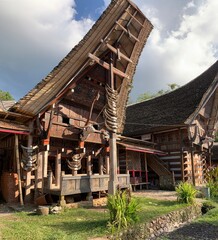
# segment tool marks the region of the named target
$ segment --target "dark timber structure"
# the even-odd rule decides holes
[[[147,161],[150,172],[149,175],[149,182],[153,179],[158,179],[160,185],[165,185],[166,181],[169,177],[169,171],[176,181],[189,181],[196,185],[204,184],[204,176],[207,165],[211,165],[211,151],[217,127],[218,107],[218,61],[207,70],[195,79],[182,87],[169,93],[153,99],[132,105],[127,108],[126,123],[124,133],[125,135],[153,142],[157,145],[158,149],[167,153],[166,156],[159,157],[152,155],[148,156]]]
[[[121,174],[117,173],[118,163],[117,141],[122,144],[121,134],[124,127],[125,113],[128,96],[132,84],[132,80],[139,57],[152,28],[151,24],[138,7],[128,0],[113,0],[106,10],[79,44],[73,48],[67,56],[34,88],[8,110],[1,111],[0,139],[1,147],[0,151],[2,167],[1,166],[2,194],[6,195],[3,185],[9,182],[5,173],[16,173],[20,193],[24,193],[25,201],[29,200],[33,194],[36,198],[40,192],[59,196],[62,203],[65,203],[65,195],[85,194],[89,197],[95,192],[107,191],[114,193],[118,185],[122,188],[129,187],[129,175],[127,170]]]

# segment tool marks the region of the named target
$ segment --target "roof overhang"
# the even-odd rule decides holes
[[[0,120],[0,133],[17,134],[28,135],[29,133],[29,128],[26,126],[25,125],[14,122],[11,122]]]
[[[131,151],[140,152],[152,154],[161,155],[166,155],[166,153],[159,150],[158,150],[151,148],[147,147],[139,146],[133,144],[117,142],[118,144],[122,146],[127,150]]]

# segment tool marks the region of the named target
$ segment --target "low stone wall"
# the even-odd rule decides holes
[[[178,227],[182,224],[190,222],[194,219],[200,216],[201,216],[201,206],[200,204],[196,204],[192,206],[191,206],[175,211],[159,217],[149,223],[136,225],[134,227],[127,230],[122,233],[119,237],[119,239],[124,240],[133,240],[152,239],[161,235],[162,233],[171,231]],[[113,238],[112,236],[112,239],[117,239],[117,237]]]

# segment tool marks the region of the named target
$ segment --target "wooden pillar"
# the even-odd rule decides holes
[[[92,175],[92,163],[91,162],[92,158],[90,153],[87,158],[87,175],[90,176]]]
[[[102,175],[104,174],[103,169],[104,168],[103,163],[103,157],[104,156],[100,155],[99,160],[99,174]]]
[[[116,193],[118,184],[117,167],[117,154],[116,137],[116,133],[111,133],[111,137],[109,141],[110,151],[110,167],[108,189],[108,193],[112,195],[114,195]]]
[[[64,207],[65,205],[66,207],[66,203],[65,196],[64,195],[61,195],[59,201],[60,206]]]
[[[180,155],[181,163],[180,161],[181,167],[181,178],[184,183],[185,178],[184,177],[184,160],[183,145],[183,135],[182,130],[180,127],[178,131],[179,131],[180,148]]]
[[[109,146],[110,148],[110,169],[109,178],[108,189],[108,193],[113,195],[116,193],[118,184],[117,169],[117,148],[116,139],[117,137],[116,130],[110,132]],[[113,54],[111,54],[110,71],[110,85],[112,90],[114,90],[116,86],[113,69],[114,68],[113,63]]]
[[[22,205],[24,205],[23,200],[22,188],[21,183],[21,177],[20,166],[19,151],[18,139],[18,135],[16,133],[15,136],[15,155],[17,168],[18,180],[19,193],[20,203]]]
[[[44,146],[47,148],[45,149],[47,150],[43,151],[43,177],[46,178],[47,177],[48,165],[48,157],[49,145]]]
[[[25,202],[30,202],[31,200],[31,171],[27,171],[29,172],[26,172],[26,182],[25,197]],[[28,147],[32,147],[33,145],[33,139],[32,135],[33,129],[33,121],[32,121],[29,123],[30,133],[28,136]]]
[[[55,165],[55,183],[56,187],[60,187],[61,171],[61,152],[57,151]]]
[[[195,178],[195,174],[194,159],[194,155],[193,151],[194,149],[193,144],[192,142],[191,151],[191,160],[192,174],[192,180],[194,187],[196,185]]]
[[[109,158],[109,154],[110,150],[108,145],[106,148],[105,158],[106,170],[106,174],[108,175],[109,174],[110,164]]]
[[[145,168],[145,173],[146,185],[146,189],[148,189],[148,171],[147,160],[147,156],[145,152],[144,154]]]
[[[47,183],[48,183],[47,187],[48,189],[52,189],[52,171],[50,170],[48,170],[48,174],[47,179],[48,179]]]

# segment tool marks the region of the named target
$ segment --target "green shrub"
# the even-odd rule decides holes
[[[114,195],[108,195],[107,200],[107,208],[109,209],[110,219],[108,224],[109,230],[113,233],[119,232],[122,229],[126,228],[130,225],[138,221],[138,217],[137,212],[139,209],[139,205],[136,200],[137,199],[131,198],[129,191],[125,190],[126,191],[117,190],[116,194]]]
[[[208,169],[206,173],[206,177],[207,187],[211,188],[210,189],[210,194],[212,198],[218,198],[218,167],[214,167],[209,169]]]
[[[193,204],[194,202],[194,200],[198,191],[195,189],[193,185],[187,182],[181,182],[176,188],[177,198],[178,202],[183,203]]]

